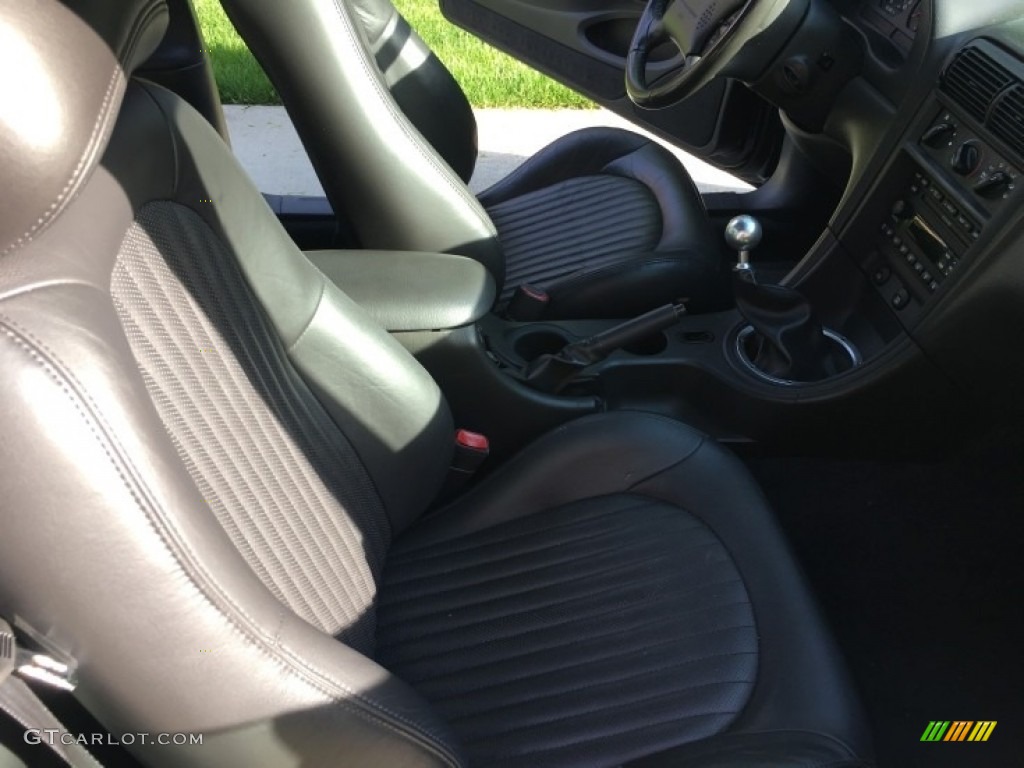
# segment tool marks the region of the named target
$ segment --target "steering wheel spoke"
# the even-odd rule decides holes
[[[686,97],[707,79],[709,54],[734,32],[738,19],[758,0],[649,0],[635,32],[626,61],[626,86],[629,97],[639,106],[649,108],[662,107]],[[649,84],[647,77],[647,65],[653,48],[669,39],[683,55],[684,65],[678,70]],[[725,22],[732,22],[728,30],[721,34],[720,29]]]

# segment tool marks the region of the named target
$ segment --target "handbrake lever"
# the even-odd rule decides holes
[[[530,386],[541,391],[557,394],[584,369],[607,358],[611,353],[661,331],[675,324],[686,312],[684,304],[669,304],[651,311],[587,338],[568,344],[557,353],[541,355],[525,367],[523,379]]]

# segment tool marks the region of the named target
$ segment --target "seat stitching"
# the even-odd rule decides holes
[[[541,530],[548,532],[575,526],[584,521],[589,522],[650,507],[670,507],[670,503],[660,499],[624,492],[620,492],[596,498],[635,498],[639,502],[629,506],[591,514],[581,519],[573,519],[549,525],[542,529],[521,532],[496,542],[489,542],[478,544],[470,544],[454,549],[447,549],[442,553],[422,556],[417,558],[416,554],[426,549],[435,550],[436,545],[421,546],[401,552],[395,559],[389,558],[389,562],[406,563],[411,559],[421,562],[445,558],[486,547],[504,547],[510,542],[536,535]],[[446,539],[437,544],[449,544],[491,534],[497,528],[509,525],[512,521],[505,521],[496,525],[467,534]],[[557,510],[563,510],[586,499],[580,499],[551,507],[547,507],[519,518],[518,521],[527,521]],[[692,527],[702,527],[702,523],[696,520]]]
[[[455,672],[416,678],[417,685],[428,683],[444,679],[451,674],[463,675],[495,665],[519,661],[536,655],[548,653],[575,643],[575,639],[566,641],[561,639],[557,643],[533,648],[527,652],[503,656],[499,659],[469,666],[462,666]],[[586,640],[601,640],[634,633],[641,630],[676,621],[687,612],[675,613],[668,617],[660,616],[656,619],[633,623],[626,627],[599,634],[588,634]],[[435,662],[445,657],[471,648],[475,650],[491,645],[507,643],[510,637],[504,637],[495,639],[423,657],[419,661],[428,661]],[[731,625],[674,636],[676,640],[688,640],[733,630],[754,627],[753,623]],[[553,627],[543,627],[523,633],[518,633],[511,637],[520,637],[524,635],[550,631]],[[402,665],[407,668],[417,661],[402,659]],[[554,626],[563,626],[568,623],[584,623],[576,620],[561,623]],[[729,604],[735,606],[748,606],[749,602]],[[616,608],[602,614],[618,613],[620,609]],[[588,617],[583,621],[592,621],[595,617]]]
[[[100,109],[82,154],[69,179],[51,203],[33,225],[0,253],[0,258],[7,255],[28,242],[58,214],[74,195],[68,193],[81,181],[89,159],[96,151],[99,137],[110,123],[113,114],[112,103],[118,82],[127,83],[127,76],[122,79],[118,75],[124,75],[123,62],[127,60],[126,54],[131,53],[138,41],[141,30],[145,29],[149,15],[155,15],[163,6],[163,0],[151,0],[150,5],[141,7],[132,22],[133,29],[126,38],[121,49],[116,56],[116,62],[101,103]]]
[[[693,691],[724,686],[750,685],[752,680],[726,680],[688,685],[632,700],[617,699],[613,707],[601,706],[591,709],[577,709],[572,712],[553,718],[545,718],[544,722],[527,725],[519,723],[516,730],[536,728],[625,707],[630,707],[660,698],[675,696]],[[478,717],[491,716],[503,710],[520,708],[525,702],[531,704],[564,695],[577,693],[597,687],[666,672],[686,665],[689,662],[682,662],[646,671],[637,675],[628,675],[576,688],[535,696],[494,707],[477,709],[470,714],[462,716],[449,716],[452,723],[464,723]],[[494,738],[492,734],[486,738]]]
[[[671,515],[665,514],[670,504],[656,501],[617,508],[585,516],[577,516],[556,524],[547,520],[550,513],[569,508],[573,503],[558,506],[530,513],[514,520],[501,522],[485,529],[448,539],[444,543],[452,544],[475,538],[489,539],[436,554],[424,554],[437,552],[435,547],[422,547],[403,553],[405,557],[388,561],[402,564],[404,570],[441,561],[442,573],[451,574],[464,569],[460,566],[447,567],[447,562],[472,558],[477,562],[484,557],[488,563],[501,563],[528,553],[539,553],[592,540],[609,533],[621,532],[621,525],[610,525],[595,533],[589,532],[589,527],[608,524],[608,518],[635,512],[641,509],[652,509],[651,518],[660,513],[660,518],[678,517],[676,510],[672,508]],[[498,528],[510,528],[513,523],[531,522],[544,515],[545,526],[528,529],[497,540],[490,539]],[[431,570],[428,574],[388,582],[396,586],[413,582],[439,572]],[[707,527],[695,519],[692,524],[677,530],[680,534]],[[539,538],[553,543],[543,545],[529,540]],[[512,543],[516,543],[516,551],[508,552]],[[584,532],[574,533],[572,529],[582,527]],[[601,498],[613,498],[609,495]],[[496,550],[496,554],[488,554]]]
[[[514,577],[529,573],[538,575],[615,552],[624,552],[627,546],[631,549],[642,548],[647,542],[638,542],[632,545],[623,545],[616,547],[609,547],[596,551],[590,550],[584,553],[558,560],[531,565],[527,564],[516,570],[493,577],[474,580],[471,586],[475,588],[502,583]],[[456,584],[442,588],[428,589],[402,599],[388,602],[388,607],[393,608],[421,600],[426,596],[438,598],[455,593],[463,593],[467,591],[467,584]],[[485,560],[450,571],[414,580],[409,583],[416,583],[430,579],[445,579],[457,573],[475,568],[493,568],[495,561]],[[672,550],[672,554],[676,555],[705,547],[720,546],[720,542],[716,539]],[[505,562],[518,558],[528,558],[535,553],[531,550],[512,557],[504,558],[496,562]],[[599,538],[613,533],[608,530],[592,538]],[[513,592],[512,595],[521,595],[523,592]]]
[[[266,646],[272,646],[280,658],[316,677],[304,677],[304,682],[353,714],[420,743],[427,749],[435,752],[451,766],[457,767],[459,762],[440,737],[427,728],[365,696],[323,671],[313,667],[260,628],[258,623],[212,578],[187,542],[174,535],[173,526],[166,524],[166,513],[150,494],[150,490],[138,475],[137,469],[88,391],[59,357],[43,342],[7,315],[0,313],[0,327],[7,326],[6,337],[37,362],[63,391],[80,415],[139,508],[198,593],[240,634],[255,645],[268,659],[276,657]],[[225,602],[248,626],[226,612],[213,600],[214,595]],[[378,710],[408,727],[405,732],[373,711]],[[370,709],[353,706],[353,702],[361,703]],[[343,692],[348,698],[339,696],[337,691]],[[332,692],[325,683],[338,690]]]
[[[513,592],[498,599],[518,599],[541,592],[549,591],[553,588],[587,583],[596,578],[606,577],[635,569],[640,564],[636,562],[626,562],[599,568],[564,580],[557,580],[531,587],[527,589]],[[496,602],[494,597],[482,600],[475,600],[465,603],[459,603],[447,606],[446,610],[454,610],[465,611]],[[692,569],[674,571],[665,575],[657,581],[673,578]],[[412,617],[407,616],[406,620],[422,618],[426,616],[434,615],[434,611],[428,611]],[[577,595],[568,600],[575,600],[580,599],[585,596]],[[538,609],[537,605],[525,612]],[[695,566],[699,568],[704,564],[699,563]]]
[[[472,627],[484,625],[497,620],[493,618],[489,618],[453,627],[448,627],[438,631],[418,635],[419,640],[439,636],[453,632],[463,632]],[[675,595],[682,595],[710,587],[723,586],[743,582],[738,578],[725,581],[706,583],[692,589],[677,591]],[[502,614],[501,618],[505,620],[532,613],[539,609],[536,605],[528,609]],[[576,601],[583,598],[577,596],[568,600],[558,601],[540,607],[542,608],[550,608],[558,605]],[[693,611],[697,613],[706,610],[711,610],[721,606],[710,606]],[[382,648],[394,647],[394,643],[378,646],[378,651]]]
[[[736,712],[715,711],[717,712],[706,712],[692,715],[674,716],[668,719],[653,722],[647,721],[639,726],[631,726],[613,731],[603,731],[598,737],[590,736],[573,740],[556,746],[525,750],[516,756],[545,754],[561,752],[570,749],[575,749],[581,744],[604,740],[634,731],[643,730],[664,725],[678,723],[690,720],[727,716],[735,718]],[[641,703],[646,703],[667,697],[672,694],[661,694],[641,701],[632,703],[631,706]],[[498,736],[506,735],[513,731],[507,731],[496,734],[491,734],[484,738],[493,739]],[[466,739],[467,744],[479,743],[484,739]],[[492,765],[501,765],[496,762]]]
[[[591,658],[584,661],[565,665],[560,665],[555,669],[548,669],[508,679],[501,682],[472,688],[462,695],[477,695],[484,692],[497,690],[540,678],[544,678],[555,672],[560,673],[587,667],[614,659],[626,658],[638,654],[642,655],[653,649],[671,645],[676,642],[675,638],[655,642],[624,652],[619,652],[617,648],[611,653]],[[722,658],[733,658],[741,656],[756,656],[758,651],[747,651],[721,652],[707,655],[694,657],[666,666],[670,669],[677,669],[704,661]],[[579,688],[571,688],[564,692],[570,692],[576,690],[584,690],[603,683],[581,685]],[[530,700],[544,698],[543,696],[533,696]]]
[[[453,652],[462,651],[494,644],[507,642],[530,635],[547,632],[572,624],[595,620],[621,611],[621,607],[617,606],[612,608],[584,615],[577,615],[559,622],[510,634],[506,634],[494,639],[451,648]],[[675,612],[672,617],[690,616],[710,611],[751,605],[748,599],[724,604],[709,606],[703,606]],[[403,665],[409,665],[436,658],[444,654],[431,654],[410,659],[403,659]],[[444,634],[453,630],[444,630],[426,635],[421,634],[417,635],[417,640],[426,639]],[[720,582],[703,586],[727,586],[741,581],[735,580],[728,582]],[[390,648],[396,644],[392,643],[381,647]],[[696,590],[689,590],[680,594],[685,594]]]

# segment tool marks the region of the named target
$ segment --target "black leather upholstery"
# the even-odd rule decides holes
[[[519,170],[475,199],[465,186],[476,158],[475,123],[469,105],[450,74],[408,26],[388,0],[300,0],[287,4],[247,0],[224,0],[225,9],[278,88],[333,206],[349,216],[364,248],[456,253],[480,260],[494,276],[503,302],[525,280],[552,288],[551,316],[624,316],[682,296],[695,299],[693,310],[720,308],[729,302],[721,239],[712,232],[699,195],[677,158],[650,140],[620,129],[591,129],[568,135],[529,159]],[[679,262],[678,267],[650,269],[652,263]]]
[[[573,502],[523,515],[480,531],[434,541],[430,517],[399,540],[389,555],[380,595],[377,659],[424,694],[456,731],[472,764],[564,767],[606,765],[717,734],[734,721],[750,697],[758,667],[758,643],[753,614],[744,584],[722,542],[699,520],[675,506],[629,492]],[[420,532],[431,540],[419,545]]]
[[[647,759],[693,766],[850,764],[869,750],[850,685],[800,575],[754,483],[724,450],[680,423],[638,414],[608,414],[577,421],[547,436],[447,508],[430,510],[451,457],[452,425],[444,398],[415,360],[296,249],[207,120],[161,87],[134,80],[94,106],[94,118],[59,125],[69,147],[86,146],[100,114],[116,113],[116,125],[80,169],[56,162],[41,169],[51,187],[77,180],[77,193],[41,228],[0,257],[0,495],[5,505],[0,550],[0,615],[16,616],[79,659],[79,699],[114,733],[201,732],[203,744],[130,744],[144,764],[158,766],[466,766],[501,763],[606,766]],[[89,82],[111,62],[97,54],[89,8],[61,16],[69,78]],[[53,20],[56,0],[40,0],[16,22],[45,51],[41,26]],[[21,225],[25,208],[2,206],[0,232]],[[79,104],[80,95],[53,81],[44,96]],[[36,218],[48,211],[46,196],[36,195]],[[18,151],[17,137],[5,134],[4,152]],[[4,203],[21,192],[6,186]]]
[[[720,308],[729,302],[728,279],[720,243],[708,227],[701,197],[686,173],[677,173],[677,160],[664,148],[636,134],[609,128],[590,128],[571,133],[540,152],[479,197],[498,229],[506,260],[506,284],[501,298],[508,299],[517,285],[523,282],[544,286],[552,297],[551,317],[619,317],[645,311],[653,305],[689,297],[693,312]]]

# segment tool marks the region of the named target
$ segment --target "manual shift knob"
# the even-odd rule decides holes
[[[730,220],[725,231],[725,239],[729,246],[740,253],[740,261],[746,264],[748,254],[761,242],[762,234],[762,227],[757,219],[749,215],[739,215]]]

